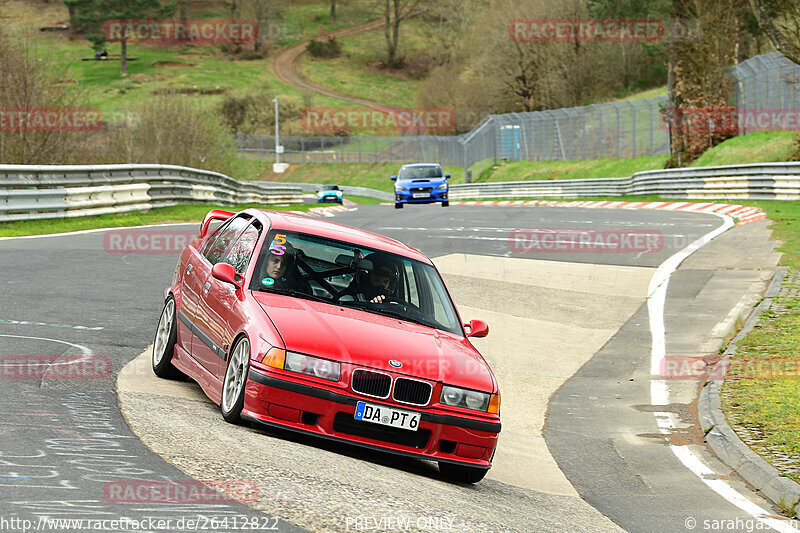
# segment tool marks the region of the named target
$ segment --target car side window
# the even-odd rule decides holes
[[[220,262],[228,250],[238,234],[247,227],[250,219],[240,216],[231,221],[226,227],[220,229],[207,243],[203,250],[203,254],[212,266]]]
[[[253,224],[248,225],[239,235],[235,240],[221,261],[232,265],[237,273],[244,274],[252,256],[261,233],[261,225],[258,221],[254,221]]]
[[[403,261],[405,286],[407,295],[405,299],[407,303],[412,304],[418,308],[420,307],[420,301],[417,286],[417,279],[416,279],[413,266],[411,262],[406,260],[407,261]]]

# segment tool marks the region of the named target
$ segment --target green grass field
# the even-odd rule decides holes
[[[270,170],[263,175],[262,180],[287,182],[333,184],[366,187],[382,191],[390,192],[394,191],[390,177],[397,174],[401,164],[317,164],[291,165],[286,173],[278,174],[271,173],[271,162],[267,165]],[[445,172],[451,174],[450,183],[464,183],[463,167],[443,167]]]
[[[345,94],[382,102],[390,102],[400,107],[411,108],[416,107],[416,95],[421,85],[420,81],[403,77],[403,73],[394,74],[379,67],[379,62],[386,54],[385,36],[382,30],[348,36],[338,40],[344,50],[340,57],[331,59],[317,59],[306,54],[301,61],[301,67],[305,76],[311,81]],[[402,27],[403,51],[405,55],[413,58],[423,55],[425,50],[424,38],[414,24],[408,24]]]
[[[51,234],[103,228],[125,227],[176,222],[201,222],[206,214],[213,209],[219,209],[235,212],[248,208],[263,208],[282,211],[307,211],[311,208],[322,206],[317,204],[272,205],[246,204],[230,206],[207,204],[188,204],[154,209],[140,212],[117,214],[110,214],[88,217],[64,219],[53,219],[5,222],[0,222],[0,237],[14,237],[18,236]],[[348,200],[361,204],[368,205],[380,203],[379,199],[347,196]]]

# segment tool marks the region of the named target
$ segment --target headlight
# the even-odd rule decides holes
[[[397,187],[396,185],[395,190],[398,191],[406,192],[407,190],[406,188],[398,186]]]
[[[293,352],[286,352],[285,363],[284,369],[294,372],[300,373],[332,381],[339,381],[340,375],[340,364],[329,360],[313,357]]]
[[[343,191],[336,191],[336,195],[339,197],[341,197],[343,193],[341,192]]]
[[[440,403],[447,405],[466,408],[486,412],[488,409],[490,401],[492,395],[485,393],[443,385]]]
[[[437,190],[443,190],[447,189],[448,185],[447,184],[443,184],[436,187]]]

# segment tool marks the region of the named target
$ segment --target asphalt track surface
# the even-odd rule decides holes
[[[3,376],[0,386],[0,520],[30,520],[34,528],[43,517],[54,518],[165,520],[196,519],[201,516],[255,517],[271,525],[270,517],[235,503],[165,504],[115,504],[108,494],[115,483],[139,480],[189,481],[185,474],[145,447],[129,429],[117,406],[115,380],[117,372],[151,342],[165,293],[175,267],[176,253],[110,253],[102,232],[44,238],[0,240],[0,268],[3,273],[0,313],[0,352]],[[365,206],[331,219],[398,238],[434,258],[455,253],[509,257],[509,231],[520,229],[656,230],[663,233],[662,249],[630,254],[594,253],[524,254],[525,258],[597,264],[657,266],[676,251],[720,225],[720,219],[704,214],[647,211],[528,208],[418,206],[396,211],[386,206]],[[562,420],[570,414],[566,409],[551,414],[565,425],[548,429],[561,433],[547,440],[557,461],[583,498],[628,531],[683,531],[685,516],[703,506],[707,512],[698,518],[740,519],[744,530],[749,517],[717,496],[671,456],[637,456],[638,465],[619,460],[621,450],[611,450],[587,438],[565,434],[565,429],[584,422]],[[99,379],[62,379],[52,374],[43,377],[24,372],[16,362],[21,358],[89,355],[110,363],[111,371]],[[638,314],[623,330],[618,358],[637,345],[647,344],[646,316]],[[531,524],[556,523],[570,512],[570,508],[530,508]],[[641,491],[639,471],[657,469],[670,479],[656,490]],[[698,280],[676,278],[670,291],[675,295]],[[455,486],[453,490],[469,494],[475,488]],[[278,529],[290,531],[294,526],[279,522]],[[602,366],[604,354],[591,363]],[[159,530],[152,521],[145,530]]]

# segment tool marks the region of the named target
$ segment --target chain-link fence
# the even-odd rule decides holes
[[[733,104],[738,112],[740,135],[764,129],[800,129],[800,124],[796,119],[800,114],[800,66],[776,51],[749,59],[731,68],[729,73],[736,83],[736,92]]]
[[[573,108],[489,116],[469,133],[456,136],[318,136],[312,137],[282,136],[280,140],[283,150],[280,159],[288,163],[385,163],[428,162],[467,167],[485,159],[530,160],[560,160],[593,159],[606,157],[625,158],[668,153],[668,133],[664,124],[662,111],[667,97],[647,98]],[[275,158],[275,140],[274,136],[238,134],[235,138],[237,148],[245,158],[271,159]]]
[[[491,115],[468,133],[456,136],[426,136],[280,137],[283,150],[280,160],[290,163],[390,163],[433,162],[467,168],[481,161],[497,159],[543,161],[633,157],[669,154],[669,131],[664,120],[667,96],[649,98],[628,100],[586,106],[534,112]],[[777,52],[751,58],[731,69],[730,74],[737,84],[733,104],[739,113],[739,135],[758,129],[783,129],[792,124],[793,116],[775,118],[775,110],[795,111],[795,129],[800,128],[800,91],[798,87],[800,67]],[[274,159],[276,143],[271,135],[236,135],[236,145],[244,158]]]

